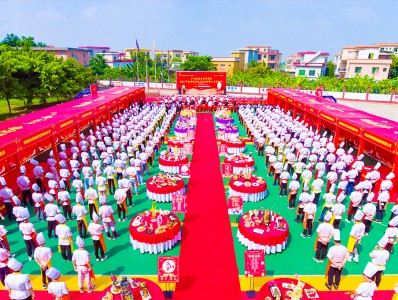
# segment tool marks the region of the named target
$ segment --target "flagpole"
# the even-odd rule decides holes
[[[145,55],[146,72],[146,80],[147,90],[149,93],[149,87],[148,72],[148,68],[147,55],[146,51],[144,51]],[[147,47],[146,32],[145,30],[144,34],[145,32],[145,47]]]
[[[155,71],[154,69],[155,75],[155,84],[157,92],[157,93],[159,92],[158,89],[157,80],[156,73],[157,75],[156,68],[156,53],[155,40],[153,40],[153,44],[154,56],[154,63]]]
[[[137,82],[139,82],[139,69],[138,54],[139,47],[138,43],[137,38],[135,38],[136,40],[136,58],[137,74]]]

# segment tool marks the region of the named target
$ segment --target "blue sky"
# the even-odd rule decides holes
[[[398,4],[397,0],[356,1],[352,0],[285,0],[276,1],[266,0],[261,1],[255,0],[145,0],[137,1],[119,0],[97,1],[85,0],[0,0],[0,39],[8,33],[35,37],[35,41],[43,41],[49,45],[74,47],[86,45],[110,46],[112,50],[121,51],[127,47],[135,47],[135,36],[141,48],[145,47],[152,48],[152,41],[156,40],[156,49],[177,49],[198,51],[201,55],[222,56],[229,56],[231,51],[249,45],[268,45],[283,52],[283,60],[291,53],[308,50],[329,52],[332,56],[344,46],[385,42],[398,42],[398,19],[396,15]]]

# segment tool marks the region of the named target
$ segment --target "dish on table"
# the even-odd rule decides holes
[[[251,185],[251,183],[250,182],[246,182],[243,184],[247,187],[250,187]]]
[[[319,297],[317,293],[316,289],[312,288],[308,289],[304,289],[305,292],[308,298],[317,298]]]
[[[141,224],[141,220],[137,218],[137,219],[134,220],[132,224],[132,226],[136,227],[140,225]]]
[[[243,183],[239,181],[235,181],[234,184],[234,185],[239,186],[243,185]]]
[[[259,186],[260,184],[256,182],[252,183],[253,186]]]
[[[140,232],[141,232],[145,231],[146,227],[144,226],[139,226],[138,228],[137,226],[137,231]]]

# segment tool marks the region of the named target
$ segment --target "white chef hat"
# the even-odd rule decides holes
[[[44,236],[42,232],[39,232],[36,237],[36,240],[39,245],[41,245],[45,244],[46,241],[45,240]]]
[[[7,267],[14,271],[15,272],[17,272],[21,270],[22,268],[22,264],[14,258],[13,258],[9,259],[9,260],[7,264]]]
[[[74,171],[73,174],[74,177],[76,178],[80,178],[80,175],[78,171]]]
[[[334,241],[336,242],[340,242],[341,240],[340,234],[340,230],[338,229],[334,229],[333,233],[334,237]]]
[[[343,148],[345,143],[343,142],[342,141],[339,147],[342,148]]]
[[[20,212],[20,217],[24,220],[26,220],[30,218],[30,216],[29,212],[27,208],[22,208]]]
[[[80,138],[84,140],[85,138],[85,136],[82,132],[80,135]]]
[[[367,200],[366,198],[367,202],[372,202],[374,197],[375,197],[375,194],[372,192],[371,191],[368,195]]]
[[[100,200],[100,204],[106,204],[107,202],[107,198],[105,197],[100,197],[99,200]]]
[[[330,222],[329,221],[331,220],[332,216],[332,212],[329,211],[329,213],[328,211],[324,217],[324,221]]]
[[[91,176],[88,181],[89,186],[93,186],[94,184],[93,178]]]
[[[375,170],[379,169],[381,165],[381,164],[379,161],[374,167]]]
[[[85,243],[83,239],[79,236],[77,236],[76,241],[76,245],[77,243],[78,247],[84,247],[85,245]]]
[[[57,214],[55,217],[55,220],[62,224],[66,222],[66,218],[61,214]]]
[[[361,210],[357,210],[356,214],[354,215],[354,219],[358,221],[361,221],[364,215],[364,214]]]
[[[66,145],[64,144],[60,144],[60,146],[61,150],[65,151],[66,149]]]
[[[62,168],[66,169],[68,166],[65,160],[61,160],[60,162],[59,160],[59,164]]]
[[[54,197],[50,194],[49,193],[45,193],[44,196],[45,199],[50,202],[54,201]]]
[[[51,172],[47,172],[49,173],[46,173],[45,177],[49,179],[53,179],[54,177],[54,176]]]
[[[395,178],[395,174],[391,172],[386,176],[387,181],[388,180],[393,180],[391,179]]]
[[[94,211],[92,214],[92,221],[94,222],[98,222],[99,221],[99,217],[97,213]]]
[[[362,154],[358,155],[357,160],[362,160],[364,156],[365,155]]]
[[[353,147],[349,148],[347,152],[350,154],[353,152],[353,148],[351,148]]]
[[[295,180],[297,179],[297,175],[295,172],[292,176],[292,179]]]
[[[24,166],[20,166],[20,173],[22,174],[26,173],[26,167]]]
[[[63,180],[62,179],[59,183],[59,188],[61,189],[65,189],[66,188],[65,184]]]
[[[39,164],[38,161],[32,158],[31,157],[30,162],[31,164],[37,166]]]
[[[70,142],[73,146],[76,146],[76,142],[72,139]]]
[[[8,185],[7,184],[6,181],[4,177],[0,177],[0,184],[4,186]]]
[[[40,191],[40,187],[36,184],[38,183],[34,183],[32,186],[33,191],[37,192]]]
[[[60,271],[57,269],[53,267],[52,267],[48,269],[47,269],[45,273],[47,277],[51,279],[51,280],[55,280],[59,278],[61,275]]]
[[[52,158],[48,158],[47,161],[48,164],[53,167],[56,165],[56,160]]]

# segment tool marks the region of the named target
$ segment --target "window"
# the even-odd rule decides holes
[[[226,69],[225,64],[221,64],[220,67],[221,70],[225,70]]]
[[[385,50],[383,46],[381,49],[381,51],[384,51]]]
[[[86,58],[85,53],[83,53],[83,58]]]
[[[383,72],[387,72],[387,68],[383,68]]]
[[[379,70],[379,68],[377,67],[372,67],[372,74],[377,74]]]
[[[176,54],[176,57],[179,58],[180,58],[180,54]]]
[[[373,59],[374,57],[374,53],[369,53],[368,57],[369,59]]]
[[[398,48],[394,48],[394,52],[397,52]]]
[[[268,57],[267,56],[265,53],[263,56],[264,59]]]
[[[113,60],[116,60],[118,58],[115,56],[113,56]]]
[[[361,69],[363,68],[359,67],[355,67],[355,73],[359,74],[360,72],[361,74]]]
[[[84,60],[84,65],[87,65],[86,60]]]
[[[270,60],[275,60],[275,55],[271,55],[270,58]]]
[[[305,76],[305,70],[299,70],[299,76]]]
[[[309,70],[309,76],[315,76],[315,70]]]

